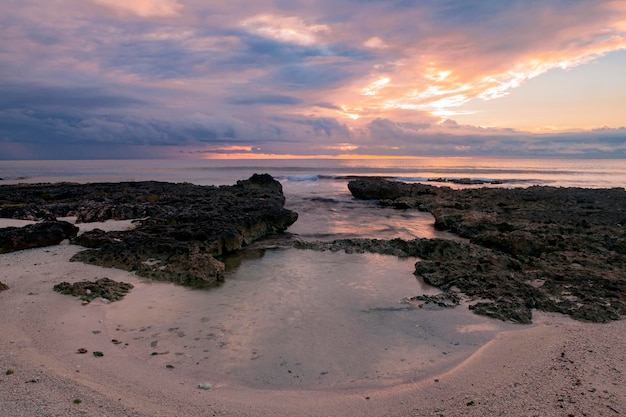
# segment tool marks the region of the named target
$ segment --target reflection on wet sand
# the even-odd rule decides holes
[[[208,290],[194,290],[164,283],[145,283],[136,287],[125,300],[107,307],[107,327],[117,340],[131,340],[126,352],[149,360],[160,366],[171,366],[195,379],[208,380],[215,384],[239,385],[254,388],[319,390],[385,386],[423,379],[461,362],[500,331],[512,326],[472,314],[464,307],[448,310],[417,308],[402,302],[408,296],[437,293],[436,289],[419,282],[412,273],[414,260],[381,255],[336,253],[284,249],[256,252],[231,272],[222,286]]]

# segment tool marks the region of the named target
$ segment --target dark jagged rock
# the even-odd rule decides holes
[[[38,223],[21,227],[10,227],[0,229],[0,253],[6,253],[26,249],[55,245],[66,239],[70,239],[76,235],[79,229],[70,223],[63,221],[45,221],[47,222]]]
[[[434,239],[431,243],[389,241],[351,242],[349,250],[397,252],[422,258],[416,265],[416,273],[428,283],[448,292],[459,289],[472,300],[481,300],[470,307],[476,313],[522,323],[530,322],[533,309],[567,314],[577,319],[600,322],[618,319],[626,315],[626,193],[623,189],[589,189],[534,186],[522,189],[484,188],[455,190],[445,187],[394,182],[379,178],[361,178],[351,182],[348,187],[356,198],[378,199],[381,205],[405,209],[412,208],[431,212],[435,218],[435,227],[456,233],[468,239],[470,243],[448,242],[444,244]]]
[[[134,286],[128,283],[118,282],[105,277],[98,279],[94,282],[86,281],[82,281],[71,284],[67,282],[63,282],[54,286],[53,289],[62,294],[73,295],[84,301],[91,301],[97,298],[103,298],[112,302],[122,299]]]
[[[35,220],[59,216],[76,216],[78,223],[110,220],[138,219],[136,229],[120,232],[106,232],[96,229],[83,234],[71,241],[91,249],[77,254],[71,260],[134,271],[141,276],[193,285],[211,284],[223,280],[224,265],[216,257],[238,250],[265,236],[282,232],[297,220],[297,213],[284,208],[285,200],[280,183],[267,174],[256,174],[247,180],[239,181],[233,186],[199,186],[187,183],[177,184],[151,181],[137,182],[78,184],[69,183],[2,186],[0,196],[0,216]]]
[[[427,179],[428,182],[432,182],[451,183],[465,185],[477,185],[490,184],[495,185],[504,184],[504,181],[496,180],[473,179],[471,178],[444,178],[441,177],[437,178],[431,178]]]
[[[1,282],[0,283],[0,291],[8,290],[10,288],[7,285]]]
[[[426,305],[434,305],[438,307],[445,308],[451,308],[455,307],[459,305],[461,301],[461,297],[457,293],[451,292],[446,292],[435,295],[421,295],[412,297],[408,299],[408,302],[417,303],[420,308]]]

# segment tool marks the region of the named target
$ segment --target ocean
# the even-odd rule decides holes
[[[471,314],[465,305],[447,311],[432,307],[414,308],[406,299],[419,294],[435,294],[439,292],[413,276],[416,259],[370,254],[350,254],[267,247],[246,251],[237,262],[230,262],[224,285],[206,290],[190,289],[166,283],[139,286],[127,297],[134,302],[113,302],[107,316],[120,332],[149,327],[154,334],[162,334],[158,349],[181,353],[172,364],[180,368],[193,362],[198,378],[261,389],[356,389],[421,380],[458,364],[501,331],[522,327]],[[80,183],[149,180],[192,183],[202,185],[228,185],[257,173],[269,173],[282,184],[289,208],[299,213],[299,219],[288,231],[301,240],[329,240],[354,237],[388,239],[439,238],[457,239],[455,235],[435,230],[431,214],[380,207],[374,202],[353,200],[346,186],[350,179],[360,176],[382,176],[390,179],[456,187],[468,187],[442,180],[465,178],[493,182],[499,187],[524,187],[534,185],[569,186],[599,188],[626,186],[626,162],[622,160],[548,160],[461,158],[414,158],[410,159],[321,160],[170,160],[0,161],[0,184],[71,181]],[[150,301],[149,312],[141,299]]]
[[[443,183],[431,180],[467,178],[489,182],[497,181],[499,187],[524,187],[534,185],[568,186],[597,188],[626,187],[626,160],[552,159],[434,158],[400,159],[365,159],[359,160],[339,159],[211,160],[83,160],[61,161],[0,161],[0,184],[68,181],[82,183],[151,180],[175,182],[186,182],[202,185],[228,185],[257,173],[269,173],[282,184],[287,200],[287,207],[299,213],[299,220],[289,230],[304,239],[331,239],[351,237],[399,238],[408,239],[419,237],[452,237],[432,229],[432,218],[428,214],[379,208],[371,202],[354,201],[346,187],[350,179],[360,176],[379,176],[406,182],[418,182],[455,187],[468,186],[447,182]]]

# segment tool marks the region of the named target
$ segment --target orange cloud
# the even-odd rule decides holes
[[[130,14],[145,18],[154,17],[174,17],[180,15],[183,8],[183,5],[176,0],[92,0],[93,2],[110,8],[122,14]]]
[[[590,62],[612,52],[626,49],[626,39],[623,34],[626,30],[625,7],[624,2],[613,2],[594,8],[586,4],[564,8],[539,8],[529,11],[513,10],[508,18],[513,22],[510,29],[503,27],[497,32],[473,28],[474,34],[450,31],[428,35],[420,42],[392,45],[403,53],[398,59],[375,63],[367,77],[355,82],[351,92],[343,92],[339,101],[346,108],[363,110],[364,114],[354,111],[349,112],[365,118],[366,114],[391,115],[400,110],[413,110],[426,111],[435,116],[450,117],[456,114],[455,109],[474,99],[491,100],[507,96],[512,90],[521,86],[528,81],[553,69],[570,69]],[[384,41],[374,36],[364,44],[373,48]],[[469,114],[466,110],[458,114]]]

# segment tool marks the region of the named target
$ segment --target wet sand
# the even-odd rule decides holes
[[[379,382],[337,387],[322,384],[266,389],[257,386],[241,384],[236,378],[211,379],[194,369],[194,362],[203,362],[202,349],[179,344],[184,340],[191,344],[199,336],[189,329],[166,324],[164,319],[178,307],[160,289],[173,284],[149,282],[122,271],[67,261],[81,247],[63,245],[0,255],[0,280],[11,288],[0,294],[0,407],[6,416],[174,416],[359,416],[564,415],[613,416],[626,413],[626,320],[604,324],[581,323],[559,316],[539,315],[535,326],[519,326],[496,334],[493,338],[454,360],[446,360],[432,366],[428,374],[410,381],[388,378]],[[104,276],[135,285],[135,289],[123,301],[109,304],[99,300],[83,307],[78,299],[52,292],[52,286],[65,279],[70,282]],[[142,308],[142,321],[131,327],[133,310],[124,308],[124,303]],[[130,225],[112,222],[97,227],[126,227]],[[209,391],[197,387],[205,382],[212,386]],[[92,351],[103,351],[104,357],[93,357]],[[248,361],[255,361],[255,352],[250,351]],[[76,353],[80,347],[89,350],[87,354]],[[439,349],[433,359],[442,356]]]

